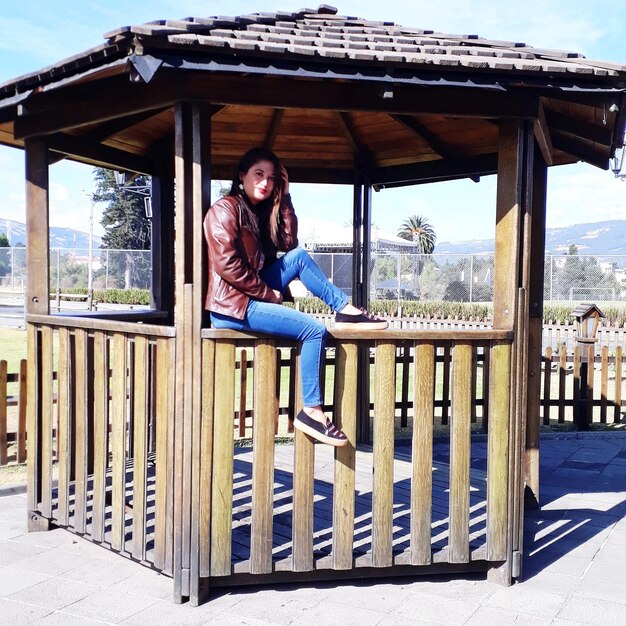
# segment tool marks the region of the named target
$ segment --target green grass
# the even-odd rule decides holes
[[[27,335],[25,330],[21,329],[7,328],[0,328],[0,360],[6,360],[8,365],[8,372],[15,372],[19,371],[19,364],[21,359],[25,359],[27,354],[26,339]]]

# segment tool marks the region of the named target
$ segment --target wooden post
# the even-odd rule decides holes
[[[528,172],[533,167],[528,155],[531,133],[529,125],[519,120],[501,120],[499,144],[494,271],[494,311],[493,328],[514,331],[516,335],[509,365],[510,375],[501,379],[508,387],[511,402],[507,419],[510,425],[507,467],[500,467],[497,471],[508,473],[507,494],[507,527],[506,558],[505,562],[495,562],[488,575],[490,580],[508,585],[518,573],[516,568],[519,561],[521,536],[519,532],[521,517],[517,517],[517,512],[523,510],[516,501],[521,468],[517,456],[523,453],[523,442],[518,441],[521,435],[521,425],[526,406],[519,405],[524,396],[518,378],[526,375],[525,370],[518,368],[517,362],[521,352],[517,342],[524,344],[524,324],[520,326],[518,314],[525,315],[519,306],[519,290],[528,274],[529,253],[526,240],[526,252],[522,260],[522,233],[528,233],[530,229],[528,200],[530,191]],[[490,410],[490,420],[504,419],[504,416],[496,416]]]
[[[528,382],[525,469],[524,473],[526,482],[525,502],[527,507],[536,508],[539,503],[539,464],[540,442],[540,409],[543,312],[544,270],[547,176],[547,166],[536,149],[533,171],[532,202],[532,219],[529,267],[529,320],[528,331],[529,341],[527,353],[527,371],[526,378]]]
[[[49,201],[48,150],[45,143],[38,139],[25,139],[26,173],[26,223],[28,243],[27,258],[27,273],[28,279],[26,287],[25,308],[26,314],[49,314]],[[27,345],[29,369],[33,374],[28,377],[27,431],[28,459],[28,531],[48,530],[50,522],[40,515],[41,487],[41,458],[40,454],[42,431],[41,382],[39,378],[39,364],[41,345],[39,332],[29,326],[27,337]]]

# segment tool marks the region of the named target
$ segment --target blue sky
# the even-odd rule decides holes
[[[603,0],[601,6],[588,0],[528,0],[505,3],[500,0],[394,0],[383,3],[370,0],[340,0],[334,4],[341,14],[386,21],[448,33],[475,34],[489,38],[519,41],[538,47],[575,50],[590,58],[626,62],[626,3],[621,0]],[[238,15],[252,12],[281,10],[294,11],[306,6],[317,8],[319,1],[308,4],[293,0],[137,0],[133,2],[117,0],[22,0],[15,2],[3,0],[0,20],[0,82],[38,69],[102,43],[104,33],[122,25],[142,23],[155,19],[218,15]],[[460,241],[492,237],[495,209],[495,177],[486,177],[479,183],[460,181],[373,193],[373,221],[380,231],[394,233],[404,219],[415,213],[427,217],[437,232],[439,241]],[[612,219],[626,219],[626,181],[615,180],[611,174],[588,165],[575,165],[550,169],[548,193],[548,227]],[[304,238],[326,236],[351,218],[352,189],[329,186],[294,185],[293,194]],[[93,189],[92,168],[70,163],[60,163],[51,168],[51,224],[88,231],[89,194]],[[23,153],[17,150],[0,147],[0,217],[24,221]],[[95,233],[101,232],[96,208]]]

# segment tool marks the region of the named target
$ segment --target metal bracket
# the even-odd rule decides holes
[[[514,580],[520,578],[521,574],[522,553],[518,550],[514,550],[512,554],[512,565],[511,576]]]

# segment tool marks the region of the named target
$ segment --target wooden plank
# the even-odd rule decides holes
[[[154,562],[155,567],[162,570],[166,569],[166,555],[169,554],[171,563],[171,535],[167,534],[168,524],[168,501],[171,501],[171,485],[169,481],[171,464],[168,460],[168,447],[171,443],[169,428],[171,405],[172,354],[170,350],[171,340],[159,337],[156,341],[156,369],[155,380],[156,388],[155,407],[156,429],[156,444],[155,527],[155,539]]]
[[[448,559],[450,563],[469,563],[469,524],[471,440],[471,371],[473,346],[469,343],[455,343],[452,350],[452,368],[453,372],[452,389],[452,412],[450,458],[450,535],[448,551]]]
[[[20,364],[18,382],[18,434],[17,463],[26,463],[26,426],[27,404],[27,363],[26,359],[21,359]]]
[[[552,348],[548,345],[543,359],[544,363],[543,390],[543,425],[550,425],[551,392],[551,382],[552,374],[551,370],[552,360]]]
[[[491,375],[492,386],[489,411],[490,415],[490,427],[488,437],[487,474],[487,557],[489,561],[504,561],[507,557],[507,518],[508,484],[509,427],[510,401],[511,396],[510,381],[511,346],[503,342],[495,342],[491,349]]]
[[[27,322],[35,324],[44,324],[53,327],[67,327],[71,329],[78,328],[90,330],[98,330],[116,332],[125,332],[138,335],[173,337],[177,334],[174,327],[146,323],[143,318],[146,314],[127,313],[123,315],[133,317],[133,322],[102,318],[94,314],[89,315],[89,317],[71,316],[61,316],[42,314],[27,314]]]
[[[275,415],[276,411],[275,394],[277,374],[276,369],[276,358],[277,352],[275,342],[267,340],[259,340],[256,345],[254,354],[255,368],[254,380],[255,418],[253,433],[252,501],[250,561],[250,574],[270,573],[272,568],[273,504]]]
[[[559,395],[558,418],[558,423],[564,423],[565,419],[565,395],[567,371],[567,358],[566,345],[562,344],[560,348],[559,357]]]
[[[621,345],[617,345],[615,352],[615,394],[613,423],[619,423],[621,419],[622,390],[623,378],[623,350]]]
[[[32,324],[27,324],[27,347],[28,361],[30,365],[31,373],[27,381],[28,396],[27,415],[28,455],[30,460],[27,466],[27,504],[29,513],[33,514],[38,511],[41,494],[40,465],[39,448],[41,435],[40,430],[41,406],[41,386],[39,373],[41,365],[41,353],[40,349],[41,333],[39,329]]]
[[[233,486],[233,457],[234,435],[233,422],[235,395],[234,373],[235,369],[235,343],[231,341],[217,342],[215,357],[215,389],[219,389],[220,393],[215,395],[213,472],[211,494],[211,576],[228,576],[231,572],[231,550]]]
[[[411,356],[409,343],[405,343],[402,347],[402,354],[401,369],[402,373],[401,396],[401,410],[400,423],[401,427],[407,427],[408,423],[409,386],[410,368]]]
[[[417,342],[415,346],[414,367],[414,414],[412,440],[411,512],[410,531],[411,565],[428,565],[431,561],[432,484],[433,436],[435,377],[435,365],[436,351],[435,344],[431,342]]]
[[[148,353],[149,345],[146,336],[138,336],[134,338],[135,347],[134,370],[134,386],[131,390],[130,394],[134,407],[133,465],[132,544],[132,556],[139,560],[145,560],[146,526],[147,436],[148,410]]]
[[[294,477],[293,494],[293,572],[312,571],[314,567],[313,560],[314,474],[314,441],[307,435],[296,428],[294,436],[294,458],[293,473]],[[295,372],[297,402],[296,407],[296,414],[302,409],[301,381],[301,362],[300,351],[298,347]]]
[[[393,534],[393,482],[396,373],[395,357],[396,353],[396,344],[392,341],[377,341],[376,346],[375,375],[375,413],[373,439],[373,453],[374,471],[372,493],[372,567],[387,567],[393,564],[392,544]]]
[[[48,208],[49,194],[48,153],[46,144],[41,139],[29,139],[25,141],[26,209],[26,235],[28,243],[27,272],[28,280],[26,284],[25,310],[26,314],[49,314],[49,212]]]
[[[586,423],[590,428],[593,423],[593,413],[595,369],[594,365],[595,357],[595,344],[590,344],[586,346],[587,366],[587,380],[580,383],[587,386],[586,395],[586,405],[585,407]]]
[[[200,522],[199,534],[200,556],[200,576],[207,578],[210,574],[211,500],[211,481],[213,462],[213,441],[215,390],[214,384],[215,378],[215,358],[216,342],[211,340],[203,340],[202,366],[203,377],[202,390],[202,452],[200,486]]]
[[[246,433],[246,414],[247,392],[247,379],[248,375],[247,362],[247,352],[245,348],[241,350],[240,357],[240,388],[239,411],[239,428],[238,433],[241,438],[245,437]]]
[[[124,549],[125,519],[125,471],[127,403],[126,398],[128,337],[122,333],[114,333],[113,338],[111,365],[112,374],[111,379],[111,441],[112,461],[111,494],[112,509],[111,518],[111,547],[118,552]]]
[[[87,370],[87,331],[83,329],[76,329],[74,334],[75,348],[74,370],[75,394],[74,403],[75,407],[74,418],[75,454],[74,467],[75,485],[74,496],[75,500],[74,515],[74,528],[81,533],[85,533],[87,496],[87,452],[88,443],[87,420],[87,388],[89,372]]]
[[[450,378],[451,356],[451,345],[445,343],[442,348],[443,352],[442,386],[442,408],[441,421],[442,425],[447,425],[449,421],[450,404],[449,400],[451,396],[450,389]]]
[[[353,568],[353,547],[355,524],[355,457],[357,414],[358,362],[358,344],[354,342],[345,342],[337,345],[335,357],[334,424],[342,430],[348,439],[346,446],[335,448],[333,503],[333,522],[332,568],[338,570],[347,570]]]
[[[601,349],[601,394],[600,417],[600,423],[607,423],[607,412],[608,390],[608,373],[609,369],[608,362],[608,346],[603,345]]]
[[[108,341],[106,333],[99,331],[95,331],[93,340],[94,352],[94,461],[92,514],[91,535],[95,541],[100,542],[104,541],[106,480],[106,474],[108,463],[108,418],[109,384]],[[66,333],[67,329],[60,329],[59,334]]]
[[[71,357],[70,348],[71,350],[70,334],[68,329],[64,328],[59,330],[58,338],[59,344],[57,371],[57,390],[58,432],[57,440],[58,450],[58,504],[56,516],[60,525],[65,526],[69,525],[69,496],[71,465],[72,461],[71,454],[72,424],[72,401],[71,392],[72,386],[70,381],[71,371],[70,363]]]
[[[7,360],[0,360],[0,466],[8,464],[8,450],[7,427]]]
[[[54,393],[53,370],[53,332],[51,328],[45,326],[42,330],[41,374],[42,404],[41,435],[41,514],[47,518],[52,518],[52,471],[54,448],[53,432],[54,428]]]

